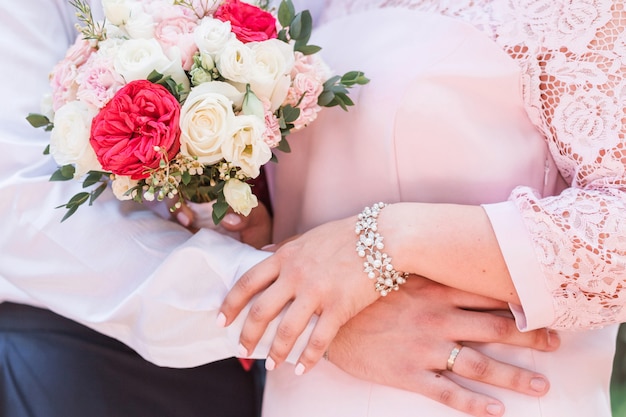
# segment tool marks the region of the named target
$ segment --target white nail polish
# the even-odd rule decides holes
[[[274,370],[276,365],[274,360],[270,357],[268,357],[265,362],[265,367],[267,371],[271,371]]]
[[[245,346],[244,346],[240,343],[238,346],[238,352],[239,357],[244,358],[248,357],[249,354],[248,351]]]
[[[225,327],[226,321],[226,316],[222,313],[221,312],[217,315],[216,320],[216,325],[219,327]]]
[[[235,226],[239,225],[242,221],[242,219],[238,215],[231,213],[227,213],[221,221],[231,226]]]
[[[300,376],[304,374],[305,368],[305,367],[302,363],[298,363],[296,367],[295,368],[295,372],[294,370],[295,375]]]

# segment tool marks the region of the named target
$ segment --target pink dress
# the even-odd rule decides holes
[[[543,217],[536,213],[534,224],[527,212],[539,213],[529,201],[562,193],[572,179],[560,176],[565,166],[555,162],[545,135],[529,117],[528,97],[523,94],[524,77],[519,64],[488,36],[470,24],[435,13],[399,8],[372,9],[330,20],[316,31],[314,42],[322,46],[325,59],[336,72],[362,69],[372,81],[352,94],[357,104],[346,113],[339,109],[323,110],[317,120],[301,133],[290,137],[291,155],[280,154],[272,186],[277,221],[275,238],[279,240],[327,221],[352,215],[375,202],[413,201],[484,204],[522,298],[523,307],[514,310],[520,327],[590,327],[589,322],[601,323],[603,314],[575,317],[550,289],[555,276],[542,253],[542,242],[555,233],[553,242],[568,240],[547,227]],[[537,399],[467,381],[463,384],[501,399],[507,408],[506,417],[610,417],[608,390],[616,331],[615,325],[595,330],[562,332],[562,347],[555,353],[541,353],[529,349],[498,345],[480,345],[477,349],[508,362],[544,373],[552,383],[547,396]],[[303,376],[297,377],[288,363],[269,373],[264,404],[264,417],[348,416],[355,417],[461,416],[465,415],[416,394],[357,380],[325,361]],[[551,259],[553,269],[558,268],[558,260]],[[609,323],[619,312],[604,318]]]

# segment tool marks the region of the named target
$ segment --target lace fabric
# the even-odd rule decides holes
[[[383,7],[401,7],[437,13],[469,22],[494,40],[520,65],[526,110],[533,122],[543,133],[560,172],[570,187],[558,196],[544,198],[535,190],[519,186],[510,196],[522,214],[535,246],[537,255],[545,273],[546,283],[552,294],[557,318],[552,328],[593,328],[626,320],[626,290],[626,152],[625,131],[626,113],[626,7],[622,1],[596,0],[328,0],[323,20],[328,20],[362,10]]]

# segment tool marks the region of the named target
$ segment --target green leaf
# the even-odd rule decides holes
[[[45,115],[33,113],[29,113],[26,119],[31,125],[32,126],[36,128],[45,127],[51,124],[50,120]]]
[[[340,82],[346,86],[350,87],[356,84],[363,85],[367,84],[370,80],[364,76],[364,73],[360,71],[350,71],[343,75]]]
[[[294,50],[300,52],[305,55],[312,55],[320,51],[322,48],[318,46],[314,45],[305,45],[307,44],[301,45],[300,45],[298,40],[294,46]]]
[[[192,177],[191,178],[191,174],[187,171],[184,171],[182,174],[182,183],[185,185],[189,185],[190,182]]]
[[[157,83],[163,79],[163,74],[162,74],[155,70],[154,70],[148,75],[147,80],[153,83]]]
[[[323,107],[329,107],[330,103],[334,100],[335,94],[331,91],[323,91],[318,98],[318,105],[322,106]]]
[[[294,18],[290,25],[290,34],[293,39],[302,43],[305,44],[309,41],[312,31],[313,24],[311,15],[309,11],[306,10],[302,12],[297,14]]]
[[[68,210],[61,220],[61,223],[68,219],[71,216],[76,212],[79,206],[71,206],[73,207],[68,207]]]
[[[65,181],[73,179],[75,171],[75,168],[71,165],[65,165],[56,170],[50,178],[49,181]]]
[[[89,198],[91,193],[87,192],[80,192],[72,197],[68,202],[65,207],[79,206],[86,202]]]
[[[283,28],[278,32],[277,37],[280,40],[287,43],[289,42],[289,39],[287,35],[287,30]]]
[[[99,182],[102,178],[102,173],[98,171],[89,171],[87,176],[83,181],[83,188],[86,188],[91,186]]]
[[[47,145],[43,152],[43,155],[49,155],[50,153],[50,145]]]
[[[295,40],[297,40],[301,38],[303,29],[302,24],[302,13],[297,13],[289,25],[289,33],[291,38]]]
[[[102,194],[107,187],[107,183],[102,183],[101,185],[97,187],[93,192],[92,190],[91,196],[89,201],[89,205],[92,205],[95,200]]]
[[[284,136],[281,141],[279,143],[277,147],[277,149],[285,153],[290,153],[291,151],[291,149],[287,140]]]
[[[277,17],[279,22],[282,27],[288,27],[292,21],[294,17],[295,13],[295,8],[291,0],[283,0],[280,5],[278,11]]]
[[[222,220],[228,211],[229,207],[228,202],[227,204],[225,200],[223,201],[222,202],[219,196],[216,202],[213,206],[213,210],[212,215],[213,220],[216,225]]]
[[[291,123],[298,119],[298,118],[300,114],[300,109],[296,108],[293,107],[289,105],[285,105],[282,109],[282,116],[284,120],[287,124]]]

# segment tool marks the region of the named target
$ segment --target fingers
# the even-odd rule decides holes
[[[253,351],[265,332],[270,322],[277,317],[282,310],[292,301],[293,294],[287,287],[279,285],[273,285],[268,288],[253,302],[243,325],[240,337],[240,342],[249,352]],[[301,324],[301,318],[304,313],[310,318],[313,312],[306,308],[300,307],[299,304],[290,305],[285,315],[278,325],[272,346],[269,353],[267,367],[272,368],[277,364],[281,363],[290,351],[295,339],[306,325]]]
[[[541,374],[512,365],[497,361],[475,350],[468,346],[463,346],[453,362],[452,372],[461,376],[474,380],[501,387],[527,395],[534,396],[541,396],[547,393],[549,386],[548,380]]]
[[[270,370],[284,362],[294,346],[298,338],[304,331],[311,318],[315,313],[315,306],[302,301],[298,297],[289,307],[277,327],[272,345],[270,349],[266,363],[266,368]],[[298,370],[302,369],[302,374],[305,370],[299,365]]]
[[[456,340],[468,340],[476,342],[491,343],[500,343],[523,347],[527,347],[542,351],[554,351],[560,346],[560,340],[558,334],[554,331],[546,329],[542,329],[526,332],[520,332],[517,327],[515,320],[508,315],[504,315],[500,312],[478,312],[464,311],[455,319],[459,325],[456,334]]]
[[[341,324],[331,319],[329,315],[322,315],[319,319],[313,331],[310,336],[306,347],[299,358],[295,370],[296,375],[300,375],[313,368],[328,349],[339,329]]]
[[[273,255],[253,267],[241,276],[236,282],[233,287],[228,293],[222,303],[219,316],[223,316],[223,325],[229,325],[239,314],[254,295],[267,288],[278,276],[280,269],[280,263]],[[250,314],[256,314],[261,320],[264,313],[253,306]],[[282,309],[284,305],[279,307]]]
[[[445,376],[435,372],[426,371],[417,373],[414,380],[412,380],[410,385],[397,387],[407,390],[416,392],[442,404],[472,416],[479,417],[499,417],[503,415],[505,410],[504,406],[500,401],[485,395],[467,389],[460,386]]]

